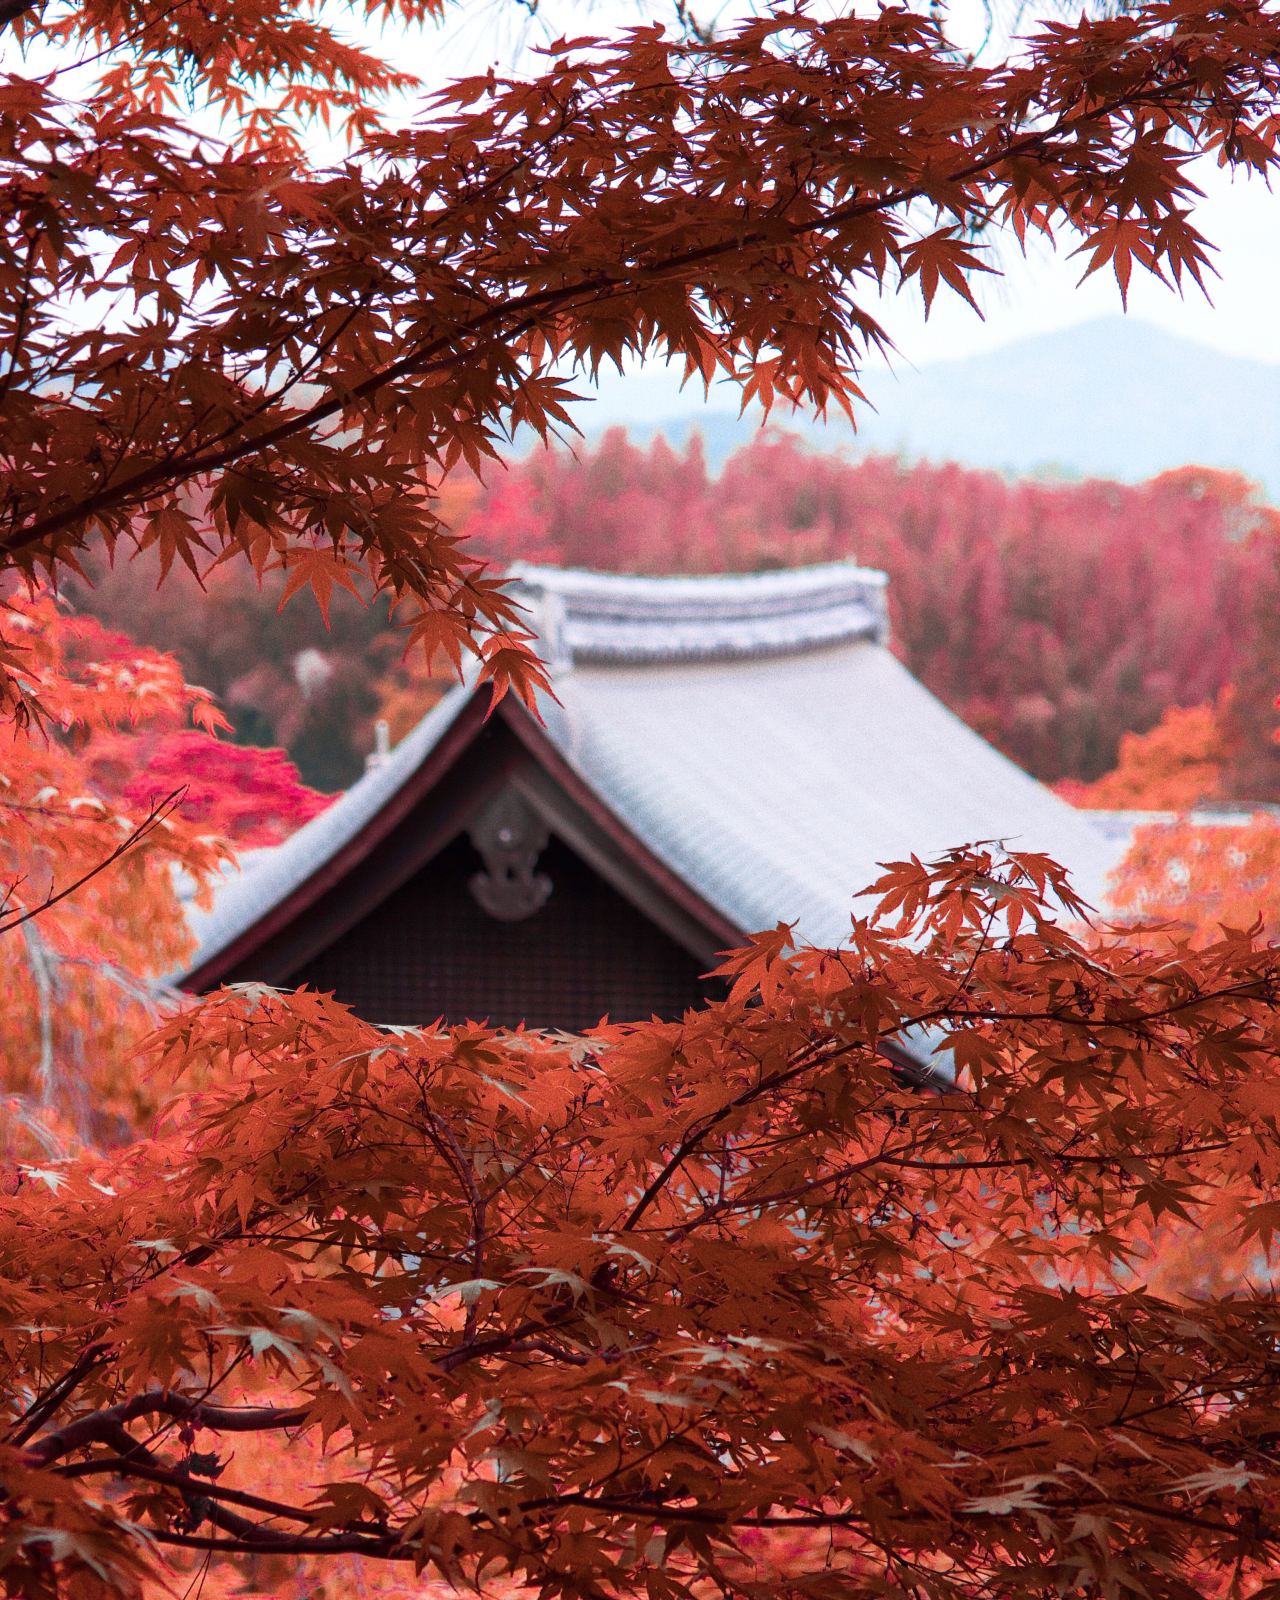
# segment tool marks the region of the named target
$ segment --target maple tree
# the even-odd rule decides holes
[[[1068,780],[1057,785],[1058,791],[1075,805],[1100,809],[1186,810],[1216,796],[1222,783],[1225,754],[1221,705],[1206,704],[1192,707],[1170,707],[1155,727],[1144,734],[1125,734],[1121,739],[1117,768],[1088,785]]]
[[[279,842],[325,807],[328,798],[308,788],[282,750],[231,745],[215,736],[228,730],[227,719],[207,689],[193,689],[184,683],[180,663],[163,653],[140,648],[129,638],[105,630],[90,617],[61,618],[48,605],[42,609],[42,631],[53,630],[77,668],[101,676],[114,663],[125,687],[139,679],[139,660],[146,660],[157,683],[125,716],[118,708],[99,711],[89,720],[73,720],[63,730],[80,759],[81,783],[95,794],[136,809],[171,795],[174,816],[231,845],[245,849]]]
[[[118,789],[134,805],[159,791],[181,794],[177,808],[187,821],[243,850],[278,844],[326,807],[330,798],[306,787],[283,751],[240,746],[212,738],[200,729],[169,729],[149,741],[123,735],[95,740],[90,753],[89,772],[98,784]]]
[[[113,1142],[133,1137],[158,1102],[153,1086],[143,1083],[132,1066],[136,1041],[152,1027],[165,998],[162,980],[189,957],[195,946],[181,909],[184,892],[200,900],[236,850],[279,842],[328,803],[303,785],[282,753],[230,746],[215,736],[225,722],[206,692],[186,685],[175,660],[102,629],[93,619],[67,612],[48,596],[11,600],[3,610],[9,665],[21,673],[43,720],[32,726],[13,719],[0,723],[0,811],[5,819],[0,856],[0,967],[7,1001],[0,1016],[0,1090],[11,1125],[2,1145],[11,1154],[32,1148],[63,1152],[86,1140]]]
[[[1222,928],[1264,926],[1274,934],[1278,910],[1276,886],[1280,879],[1280,821],[1273,812],[1248,808],[1196,810],[1207,802],[1220,800],[1228,761],[1231,696],[1227,691],[1216,704],[1170,709],[1149,733],[1122,737],[1118,767],[1090,784],[1066,781],[1055,786],[1063,797],[1081,807],[1165,813],[1144,819],[1134,827],[1125,854],[1110,878],[1110,903],[1115,912],[1147,922],[1167,922],[1205,941],[1219,937]]]
[[[57,1572],[127,1588],[149,1541],[180,1551],[381,1559],[465,1584],[505,1574],[541,1592],[758,1593],[1055,1593],[1104,1585],[1161,1595],[1206,1593],[1245,1570],[1252,1593],[1277,1592],[1276,1299],[1257,1287],[1206,1299],[1149,1289],[1153,1239],[1214,1205],[1263,1262],[1280,1218],[1280,1091],[1266,1071],[1280,1002],[1274,953],[1237,937],[1200,952],[1104,938],[1086,947],[1047,917],[1051,902],[1077,911],[1058,871],[1041,859],[962,850],[931,866],[902,862],[881,881],[882,906],[841,952],[789,950],[787,929],[763,935],[725,965],[732,995],[675,1023],[607,1027],[577,1043],[463,1027],[388,1036],[321,996],[223,993],[163,1026],[148,1046],[156,1072],[204,1072],[206,1089],[173,1107],[160,1137],[106,1161],[25,1174],[2,1215],[12,1433],[2,1467],[12,1519],[1,1550],[20,1593],[51,1593]],[[882,1053],[927,1024],[947,1046],[932,1084],[907,1081]],[[820,1533],[790,1579],[785,1550],[758,1572],[763,1534]],[[306,1481],[240,1443],[267,1435],[297,1454],[315,1440]]]
[[[16,1596],[125,1594],[177,1575],[233,1592],[338,1561],[545,1595],[989,1594],[1277,1592],[1277,1306],[1267,1288],[1280,1178],[1279,1093],[1264,1071],[1280,1040],[1275,952],[1240,935],[1200,948],[1097,931],[1086,945],[1050,915],[1082,912],[1051,862],[967,849],[889,869],[880,910],[839,952],[796,950],[782,927],[726,959],[730,998],[674,1022],[606,1027],[579,1041],[465,1026],[380,1031],[323,996],[234,988],[181,1008],[114,1058],[126,1080],[175,1086],[133,1144],[5,1165],[0,1221],[0,1574]],[[539,670],[501,583],[436,518],[435,479],[523,423],[543,431],[561,417],[568,369],[657,349],[764,399],[851,404],[859,362],[884,336],[856,291],[900,283],[967,294],[987,222],[1069,238],[1126,285],[1134,263],[1180,282],[1206,265],[1183,167],[1192,148],[1262,172],[1274,165],[1280,19],[1250,0],[1178,0],[1043,28],[992,69],[949,48],[942,18],[896,9],[830,20],[780,10],[704,39],[639,26],[614,41],[562,42],[528,81],[491,75],[448,91],[407,128],[378,122],[370,98],[398,77],[288,1],[11,3],[0,19],[32,45],[84,55],[74,96],[56,68],[0,82],[0,137],[9,205],[0,221],[0,345],[6,353],[0,546],[8,579],[59,577],[92,549],[156,551],[163,570],[242,560],[292,595],[361,588],[390,603],[426,662],[476,652],[496,692],[534,690]],[[64,756],[71,694],[99,705],[70,661],[33,673],[26,609],[3,613],[3,692],[22,783]],[[1209,1297],[1152,1272],[1157,1241],[1208,1211],[1260,1270]],[[114,862],[50,811],[47,783],[31,791],[39,883],[105,895],[141,853]],[[349,121],[356,151],[326,171],[308,165],[300,125],[323,109]],[[153,859],[155,925],[129,937],[174,936],[173,860]],[[217,136],[176,117],[186,95],[223,117]],[[925,1081],[901,1050],[923,1036],[940,1048]],[[197,879],[218,870],[212,845],[181,845]]]
[[[285,749],[308,785],[326,792],[347,787],[358,778],[373,742],[372,723],[378,713],[380,678],[397,672],[406,641],[383,607],[342,591],[333,596],[326,619],[316,608],[291,604],[280,613],[280,574],[258,581],[249,564],[224,564],[197,576],[185,568],[170,571],[161,584],[159,554],[152,550],[110,567],[101,558],[85,562],[86,579],[72,578],[64,589],[77,608],[98,618],[105,626],[174,655],[188,680],[210,689],[231,726],[228,736],[239,744]],[[406,660],[415,664],[421,652],[412,651]]]
[[[1147,922],[1166,922],[1205,942],[1218,938],[1224,928],[1265,928],[1272,938],[1280,918],[1280,816],[1274,807],[1207,813],[1190,809],[1213,790],[1211,779],[1218,774],[1232,721],[1229,696],[1224,707],[1203,707],[1170,724],[1148,750],[1145,740],[1132,740],[1120,768],[1074,798],[1080,804],[1107,805],[1114,795],[1137,792],[1140,805],[1182,811],[1187,814],[1152,818],[1135,828],[1124,857],[1113,875],[1111,901],[1116,910]],[[1280,744],[1280,730],[1272,728],[1269,744]],[[1280,697],[1273,698],[1272,710],[1280,710]]]
[[[77,607],[117,631],[175,656],[189,680],[210,689],[231,726],[230,738],[247,745],[285,749],[309,786],[330,793],[356,781],[374,744],[374,723],[388,716],[396,738],[401,736],[456,676],[449,659],[433,660],[420,650],[406,650],[404,634],[388,616],[388,607],[341,589],[332,595],[327,614],[295,605],[280,609],[280,573],[257,576],[249,565],[225,563],[197,574],[182,566],[161,578],[161,558],[153,547],[120,564],[90,557],[64,588]],[[441,486],[432,503],[450,525],[462,528],[480,490],[471,474],[454,473]]]
[[[220,716],[204,693],[186,687],[173,660],[103,632],[93,620],[64,615],[49,597],[9,601],[3,613],[7,670],[21,673],[28,702],[40,705],[43,721],[33,727],[12,718],[0,721],[0,962],[5,1002],[0,1018],[6,1154],[65,1152],[69,1141],[131,1137],[144,1107],[154,1103],[130,1066],[135,1040],[155,1022],[150,981],[178,966],[192,947],[179,907],[177,873],[197,883],[209,881],[228,857],[224,842],[183,809],[183,782],[142,783],[133,769],[123,785],[104,781],[90,754],[104,748],[136,751],[160,727],[195,721],[194,738],[208,746]]]
[[[1222,928],[1265,927],[1274,938],[1278,915],[1277,886],[1280,881],[1280,819],[1274,813],[1259,813],[1210,819],[1187,816],[1158,819],[1137,826],[1115,875],[1111,899],[1117,912],[1130,914],[1146,922],[1167,922],[1205,941],[1220,937]]]
[[[1264,558],[1247,591],[1249,614],[1245,626],[1251,642],[1232,672],[1232,693],[1226,706],[1223,727],[1227,758],[1223,792],[1251,801],[1274,802],[1280,799],[1280,744],[1277,740],[1277,687],[1280,683],[1280,634],[1269,623],[1280,611],[1280,541],[1262,540],[1258,551]]]

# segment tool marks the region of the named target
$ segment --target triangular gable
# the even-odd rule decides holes
[[[355,925],[471,826],[489,801],[508,788],[518,793],[552,831],[623,897],[698,961],[710,966],[717,951],[738,943],[744,934],[658,858],[628,829],[564,758],[532,716],[509,695],[492,711],[490,689],[458,686],[385,760],[283,845],[257,854],[251,868],[220,887],[211,913],[193,909],[189,916],[201,948],[179,981],[194,992],[239,979],[280,982]]]

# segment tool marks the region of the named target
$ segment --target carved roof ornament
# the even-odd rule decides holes
[[[472,876],[468,885],[473,898],[490,917],[502,922],[517,922],[536,914],[548,900],[553,886],[549,876],[536,871],[538,859],[550,840],[548,830],[540,817],[514,788],[505,788],[477,814],[468,831],[471,842],[485,863],[485,870]]]

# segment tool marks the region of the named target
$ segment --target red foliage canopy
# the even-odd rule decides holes
[[[189,823],[245,849],[279,843],[329,804],[329,798],[305,787],[284,751],[234,745],[195,729],[169,729],[146,740],[127,735],[94,740],[88,768],[94,782],[136,806],[178,793],[178,808]]]
[[[1225,1590],[1234,1572],[1258,1595],[1280,1593],[1280,1387],[1274,1365],[1280,1310],[1258,1277],[1206,1298],[1192,1278],[1152,1284],[1169,1235],[1214,1217],[1225,1254],[1267,1263],[1280,1217],[1280,1090],[1265,1069],[1280,1039],[1275,953],[1232,939],[1200,953],[1103,938],[1086,948],[1046,919],[1050,900],[1072,900],[1045,861],[960,851],[930,867],[901,863],[881,882],[882,908],[841,953],[787,950],[787,929],[764,935],[726,964],[732,998],[671,1024],[607,1028],[577,1044],[468,1027],[386,1035],[320,997],[222,994],[166,1025],[148,1047],[154,1070],[217,1085],[172,1108],[160,1138],[102,1162],[22,1172],[0,1217],[11,1437],[0,1463],[10,1515],[3,1556],[12,1590],[129,1588],[152,1540],[161,1550],[395,1563],[464,1584],[506,1576],[541,1593],[1039,1595],[1110,1584],[1172,1600]],[[904,1081],[880,1053],[928,1028],[944,1050],[933,1086]],[[760,1533],[808,1530],[819,1538],[776,1556]]]
[[[1106,809],[1187,810],[1221,794],[1225,751],[1221,707],[1208,704],[1191,707],[1171,707],[1156,726],[1145,734],[1126,734],[1120,740],[1120,758],[1116,768],[1089,785],[1069,781],[1058,785],[1059,792],[1078,806]]]

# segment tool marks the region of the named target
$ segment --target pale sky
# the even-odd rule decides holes
[[[1230,355],[1275,363],[1280,384],[1280,196],[1256,180],[1231,182],[1209,163],[1191,169],[1206,198],[1200,207],[1198,227],[1218,248],[1215,264],[1221,277],[1209,281],[1212,304],[1191,284],[1182,296],[1136,271],[1130,285],[1129,315]],[[1110,271],[1100,272],[1079,285],[1081,262],[1045,251],[1023,261],[1011,247],[1005,254],[1006,276],[974,286],[986,320],[957,298],[939,296],[927,323],[916,296],[893,296],[881,304],[881,317],[898,348],[898,370],[992,350],[1015,340],[1122,312],[1118,287]],[[661,367],[650,364],[623,377],[601,378],[599,412],[654,420],[705,408],[701,392],[685,391]],[[737,407],[727,393],[712,408]]]

